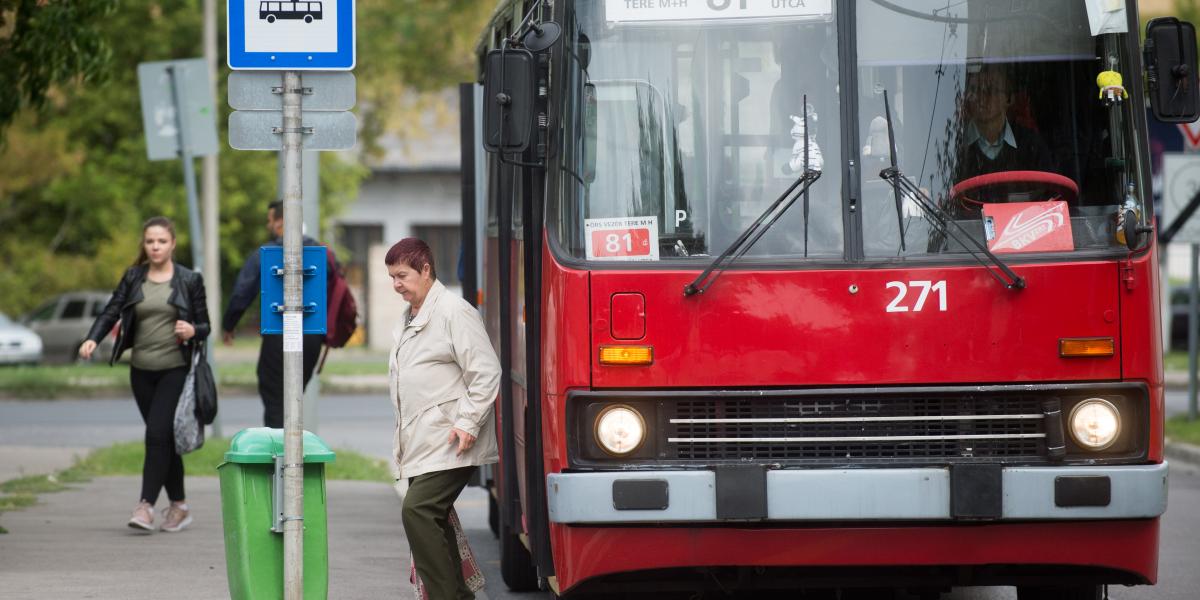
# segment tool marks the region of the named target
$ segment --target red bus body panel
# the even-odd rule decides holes
[[[729,527],[687,528],[624,528],[554,527],[556,570],[560,588],[566,590],[584,580],[607,574],[653,569],[718,565],[757,566],[832,566],[1040,565],[1106,567],[1141,574],[1153,583],[1157,579],[1159,519],[1125,521],[975,525],[949,525],[877,527],[861,526],[757,529]]]
[[[1141,381],[1150,385],[1150,462],[1162,462],[1162,366],[1158,314],[1158,267],[1154,249],[1133,260],[1021,264],[1015,270],[1027,280],[1026,290],[1006,290],[979,267],[959,266],[895,269],[778,271],[742,270],[725,272],[711,289],[696,297],[683,297],[682,290],[696,275],[695,271],[579,270],[562,265],[547,248],[543,255],[543,425],[545,473],[559,473],[568,466],[565,394],[572,389],[654,389],[919,385],[1033,382]],[[1129,573],[1151,584],[1157,580],[1159,519],[1117,521],[968,524],[779,524],[750,528],[730,525],[607,527],[549,524],[559,590],[567,591],[589,579],[617,573],[682,567],[767,566],[1053,565],[1108,568]],[[626,292],[645,296],[645,337],[635,341],[612,337],[611,295]],[[595,350],[600,344],[645,343],[654,346],[654,364],[643,367],[599,366]],[[1115,357],[1062,359],[1057,352],[1061,337],[1112,337],[1117,344]],[[920,293],[910,281],[946,281],[946,311],[931,291],[920,312],[912,310]],[[898,294],[894,281],[906,284],[905,313],[885,310]]]
[[[617,293],[638,292],[646,297],[646,334],[639,342],[654,346],[654,364],[648,367],[606,367],[593,362],[594,388],[661,387],[667,388],[817,386],[1117,380],[1121,378],[1121,356],[1081,359],[1059,358],[1060,337],[1108,337],[1120,340],[1117,264],[1110,262],[1028,265],[1017,270],[1027,281],[1026,290],[1007,290],[977,267],[827,271],[727,271],[705,293],[686,298],[681,290],[695,277],[695,272],[593,272],[591,278],[592,337],[595,345],[630,343],[613,338],[610,332],[610,298]],[[945,282],[946,311],[939,310],[938,293],[928,293],[920,312],[913,310],[924,287],[910,285],[911,281]],[[897,303],[898,286],[901,282],[907,291]],[[890,303],[908,312],[885,312]]]

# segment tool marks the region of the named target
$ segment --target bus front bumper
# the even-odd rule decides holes
[[[702,470],[556,473],[547,475],[549,521],[560,524],[689,523],[744,521],[992,521],[1134,519],[1159,517],[1166,510],[1168,465],[1164,463],[1148,465],[1016,467],[983,466],[877,469],[765,469],[761,467],[737,467]]]

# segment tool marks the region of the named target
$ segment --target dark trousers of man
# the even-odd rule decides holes
[[[283,336],[278,334],[264,334],[262,338],[257,368],[258,390],[264,405],[264,426],[274,428],[283,428],[284,413],[283,408]],[[303,335],[303,384],[305,388],[312,376],[322,348],[324,336],[320,334]]]
[[[464,581],[456,536],[448,518],[450,509],[474,472],[475,466],[428,473],[410,478],[408,490],[403,501],[402,520],[417,573],[424,585],[430,600],[471,600],[475,597]]]
[[[166,487],[168,498],[172,501],[181,501],[185,499],[183,462],[174,445],[174,415],[189,369],[184,367],[161,370],[143,370],[131,366],[130,373],[131,387],[138,408],[146,425],[145,444],[141,498],[152,505],[156,503],[161,489]]]

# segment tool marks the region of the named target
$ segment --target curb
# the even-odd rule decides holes
[[[1200,446],[1179,442],[1167,442],[1164,448],[1164,456],[1169,459],[1191,464],[1189,465],[1200,467]]]

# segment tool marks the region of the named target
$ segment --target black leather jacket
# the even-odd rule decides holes
[[[113,364],[125,350],[133,346],[136,327],[136,316],[135,305],[143,300],[142,285],[146,279],[149,265],[139,265],[128,268],[102,313],[97,317],[86,339],[98,342],[120,321],[118,335],[109,364]],[[206,339],[210,332],[210,326],[206,303],[205,287],[201,275],[174,262],[174,272],[170,282],[171,292],[167,301],[176,307],[179,319],[191,323],[195,329],[195,337],[180,345],[185,362],[190,365],[194,342]]]

